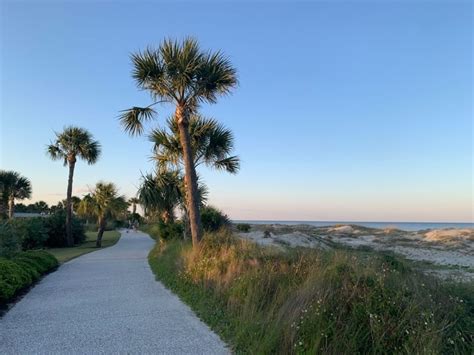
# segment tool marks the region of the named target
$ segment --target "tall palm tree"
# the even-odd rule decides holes
[[[148,107],[136,107],[123,111],[120,120],[125,130],[131,134],[142,134],[144,130],[144,122],[153,118],[155,111],[151,106],[164,102],[173,104],[175,108],[174,117],[180,133],[180,140],[183,151],[183,159],[186,181],[186,200],[188,205],[193,245],[197,246],[202,236],[202,229],[200,217],[197,176],[193,159],[190,139],[189,126],[190,116],[197,111],[201,103],[216,103],[218,96],[228,94],[237,84],[236,70],[221,52],[202,51],[195,39],[187,38],[181,42],[169,40],[164,40],[157,50],[149,48],[144,51],[132,55],[133,69],[133,77],[140,89],[148,90],[151,94],[153,101]]]
[[[191,115],[189,122],[189,127],[192,157],[196,167],[202,164],[219,170],[223,170],[234,174],[238,172],[240,165],[239,157],[230,155],[234,147],[234,138],[232,132],[214,119],[206,118],[200,115]],[[183,151],[180,140],[179,129],[175,119],[171,118],[167,120],[168,130],[161,128],[153,129],[150,135],[150,139],[154,145],[154,153],[153,157],[160,166],[164,166],[171,165],[176,168],[181,168],[183,164]]]
[[[124,196],[119,195],[116,186],[112,183],[98,182],[96,185],[94,190],[83,198],[79,206],[78,212],[82,215],[87,216],[93,216],[97,218],[98,226],[98,231],[96,243],[96,247],[101,247],[103,234],[105,230],[107,219],[113,217],[117,217],[124,213],[128,209],[129,205]]]
[[[54,160],[63,160],[64,166],[68,165],[69,169],[66,204],[66,239],[68,247],[74,244],[72,233],[72,192],[74,171],[77,158],[84,160],[89,164],[94,164],[99,158],[101,151],[101,147],[98,141],[94,140],[90,132],[82,128],[71,126],[65,128],[63,132],[57,133],[55,142],[47,146],[47,154]]]
[[[137,204],[141,203],[140,202],[140,201],[137,197],[133,197],[128,200],[128,201],[132,206],[132,214],[134,215],[136,214]]]
[[[0,182],[1,200],[2,210],[0,212],[4,214],[4,210],[8,204],[8,217],[13,219],[14,211],[15,200],[20,200],[27,199],[31,198],[32,190],[31,183],[29,179],[20,175],[18,172],[10,171],[0,170]]]

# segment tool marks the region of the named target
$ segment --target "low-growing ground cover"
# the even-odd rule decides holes
[[[86,232],[86,240],[81,244],[73,247],[67,248],[54,248],[48,249],[48,252],[55,256],[60,263],[63,263],[84,254],[92,252],[101,249],[96,247],[97,232]],[[103,236],[102,243],[102,248],[108,247],[114,245],[118,241],[120,237],[120,233],[117,231],[106,231]]]
[[[472,284],[449,284],[413,270],[410,264],[390,255],[346,250],[320,250],[298,249],[283,251],[269,247],[260,247],[251,242],[235,238],[227,232],[206,235],[198,250],[193,250],[189,243],[177,240],[160,241],[149,255],[149,262],[158,279],[190,305],[197,314],[229,343],[237,353],[325,353],[329,354],[352,353],[446,353],[469,354],[473,346],[474,323],[474,289]]]
[[[41,250],[32,250],[14,254],[8,258],[0,258],[0,306],[2,307],[17,295],[23,290],[29,287],[45,274],[52,271],[58,266],[58,262],[56,258],[48,252]]]

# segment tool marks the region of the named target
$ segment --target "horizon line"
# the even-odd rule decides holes
[[[331,220],[333,221],[327,220],[290,220],[274,219],[276,220],[268,219],[231,219],[232,222],[307,222],[330,223],[406,223],[404,224],[411,223],[438,224],[474,224],[474,221],[464,222],[457,221],[455,222],[448,222],[444,221],[440,222],[426,221],[378,221],[356,220]]]

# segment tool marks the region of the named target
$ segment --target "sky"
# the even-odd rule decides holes
[[[90,166],[83,162],[77,164],[74,179],[74,194],[80,196],[88,192],[98,180],[113,181],[128,198],[135,194],[142,173],[152,172],[151,144],[146,137],[131,137],[123,131],[117,119],[120,110],[151,103],[150,94],[138,90],[132,78],[130,55],[149,46],[157,47],[164,38],[182,39],[187,36],[195,36],[203,49],[222,50],[238,70],[239,85],[231,95],[221,98],[215,105],[203,105],[201,113],[219,120],[235,133],[235,153],[241,157],[241,171],[235,175],[200,168],[199,172],[210,188],[210,202],[234,219],[269,220],[473,222],[473,75],[472,60],[473,10],[471,2],[445,1],[224,2],[58,1],[0,1],[0,168],[17,171],[31,179],[33,187],[32,201],[44,200],[52,204],[66,197],[67,168],[46,156],[45,148],[64,127],[73,124],[87,129],[102,143],[103,153],[97,164]],[[162,125],[173,107],[161,106],[153,126]]]

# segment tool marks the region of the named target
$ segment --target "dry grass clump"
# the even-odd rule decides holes
[[[233,345],[237,352],[264,353],[326,353],[331,354],[354,353],[468,353],[473,340],[473,308],[472,285],[447,288],[434,279],[415,272],[404,262],[391,256],[350,251],[295,250],[283,253],[276,249],[260,247],[250,242],[238,239],[224,231],[206,236],[197,251],[179,241],[170,242],[159,252],[156,259],[151,253],[151,264],[158,277],[194,307],[200,316]]]

